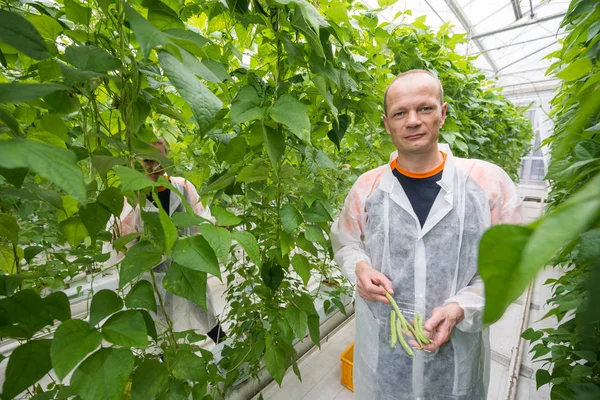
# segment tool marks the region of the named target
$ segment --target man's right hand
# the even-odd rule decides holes
[[[392,296],[393,294],[392,283],[385,275],[371,267],[369,264],[361,260],[356,264],[357,286],[359,295],[364,299],[368,301],[374,301],[381,302],[385,304],[389,304],[389,302],[385,296],[386,289]],[[382,288],[378,285],[382,285],[385,289]]]

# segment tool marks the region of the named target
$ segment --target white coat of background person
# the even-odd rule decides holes
[[[165,276],[173,260],[164,258],[159,264],[153,267],[157,288],[162,298],[166,313],[173,324],[174,331],[179,332],[192,329],[208,335],[217,343],[226,337],[222,329],[216,316],[210,288],[206,285],[206,310],[195,303],[166,291],[162,284]],[[153,160],[143,160],[142,163],[149,178],[156,182],[160,176],[165,176],[176,189],[180,192],[197,215],[208,220],[214,220],[208,207],[204,207],[200,201],[195,186],[190,182],[181,177],[167,177],[163,168],[159,163]],[[108,222],[107,229],[113,231],[116,236],[123,236],[135,232],[144,232],[144,226],[139,203],[134,209],[125,199],[124,206],[119,219],[116,222],[113,216]],[[186,212],[185,206],[177,193],[167,190],[168,209],[164,209],[170,217],[176,212]],[[116,252],[110,243],[105,243],[104,252],[111,252],[111,257],[107,264],[112,265],[122,260],[124,255]],[[150,312],[155,320],[159,323],[157,327],[160,332],[164,331],[166,326],[165,316],[159,307],[158,313]],[[179,236],[192,236],[198,233],[198,228],[194,226],[185,228],[179,228]],[[167,152],[166,143],[162,139],[157,142],[149,143],[165,156]],[[158,208],[148,197],[144,207],[144,212],[158,213]],[[149,273],[145,273],[142,278],[152,282],[152,278]],[[134,243],[130,243],[127,247],[131,247]],[[162,190],[167,188],[158,188]]]
[[[485,400],[489,378],[489,339],[487,330],[481,322],[485,302],[483,282],[477,271],[478,244],[484,231],[493,224],[524,222],[522,204],[513,182],[501,168],[483,160],[454,158],[447,145],[438,144],[439,131],[444,122],[447,104],[443,102],[443,89],[438,79],[428,71],[412,70],[397,77],[388,88],[384,101],[384,124],[397,149],[392,155],[390,164],[379,167],[360,176],[348,194],[341,214],[332,226],[331,235],[336,260],[345,275],[356,284],[356,332],[354,352],[354,390],[356,400],[440,399]],[[410,358],[401,346],[392,349],[390,345],[390,306],[380,285],[392,294],[396,301],[411,304],[426,314],[425,331],[433,342]],[[435,196],[428,213],[421,221],[392,167],[415,174],[439,169]]]

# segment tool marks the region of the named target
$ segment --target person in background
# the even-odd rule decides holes
[[[157,287],[162,297],[166,313],[173,324],[173,329],[177,332],[193,329],[199,331],[208,336],[217,344],[226,339],[226,334],[216,317],[210,287],[206,286],[206,299],[207,311],[195,303],[166,291],[162,284],[164,278],[172,263],[172,259],[165,259],[153,269]],[[198,216],[214,222],[209,209],[201,204],[195,185],[181,177],[169,177],[160,163],[154,160],[144,159],[142,163],[148,177],[155,182],[163,175],[182,195]],[[118,221],[113,218],[108,222],[108,230],[112,230],[116,236],[123,236],[130,233],[143,231],[143,222],[139,204],[134,208],[125,200],[123,210]],[[182,199],[167,187],[159,186],[157,190],[158,199],[166,213],[171,216],[176,212],[186,212]],[[112,265],[124,258],[122,253],[116,254],[110,243],[106,243],[104,252],[111,252],[111,258],[108,263]],[[167,156],[167,143],[160,137],[156,142],[149,143],[164,156]],[[159,208],[149,193],[144,208],[144,212],[158,212]],[[197,227],[179,229],[181,235],[190,236],[198,233]],[[154,316],[157,321],[166,326],[165,316],[160,309]],[[150,274],[145,274],[143,278],[151,281]]]
[[[392,154],[390,162],[360,176],[348,194],[341,214],[332,226],[331,235],[336,260],[345,275],[356,284],[356,334],[354,352],[354,387],[356,400],[431,399],[481,400],[486,398],[489,375],[489,339],[487,330],[482,323],[484,304],[484,285],[477,269],[478,245],[484,231],[493,224],[524,222],[522,203],[513,182],[501,168],[485,161],[453,157],[448,145],[438,143],[439,131],[446,117],[447,104],[443,100],[443,88],[437,77],[428,70],[412,70],[397,76],[385,92],[383,122],[397,150]],[[424,330],[433,342],[410,357],[401,346],[390,347],[390,305],[385,296],[387,290],[405,308],[423,311],[425,318]]]

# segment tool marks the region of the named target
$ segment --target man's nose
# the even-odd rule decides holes
[[[407,119],[407,127],[417,127],[421,125],[420,117],[416,111],[417,110],[412,110],[408,112]]]

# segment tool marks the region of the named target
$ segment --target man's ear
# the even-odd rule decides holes
[[[382,117],[384,124],[386,130],[389,135],[390,133],[390,131],[388,126],[387,117],[385,113],[384,114],[383,112]]]
[[[445,102],[442,104],[441,111],[441,119],[440,126],[442,126],[444,125],[447,113],[447,108],[448,104],[449,103]]]

